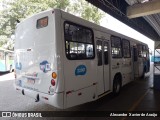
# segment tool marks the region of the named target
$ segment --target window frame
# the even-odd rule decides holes
[[[126,39],[122,39],[122,53],[124,58],[131,58],[131,50],[130,47],[131,49],[130,45],[130,41]],[[129,57],[125,57],[124,54],[124,46],[123,42],[126,41],[129,43],[129,54],[130,56]]]
[[[64,40],[65,50],[66,58],[69,60],[88,60],[96,58],[95,57],[95,48],[94,37],[94,33],[92,29],[82,25],[69,21],[64,21],[63,26],[63,30]],[[90,45],[88,44],[93,45],[93,56],[92,57],[88,57],[87,59],[87,57],[83,58],[77,58],[75,59],[68,57],[67,53],[66,40],[68,42],[72,42],[78,44],[76,43],[81,43],[85,45]],[[70,41],[65,39],[65,25],[67,24],[75,26],[80,27],[82,28],[90,31],[92,35],[91,43],[87,42],[83,42],[70,40]],[[86,55],[86,50],[85,53]]]
[[[122,58],[123,57],[122,44],[122,39],[121,38],[117,36],[111,35],[110,39],[111,41],[111,54],[112,58],[116,58],[114,59],[118,58]],[[113,39],[111,38],[118,38],[120,41],[120,46],[121,52],[121,56],[117,57],[113,57],[112,54],[112,50],[113,46],[112,48]]]

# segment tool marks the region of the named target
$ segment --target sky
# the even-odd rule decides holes
[[[116,19],[109,15],[110,14],[105,13],[105,17],[101,19],[100,25],[102,26],[110,29],[117,32],[130,37],[145,43],[148,44],[149,48],[153,51],[154,51],[154,41],[140,33],[128,26]]]

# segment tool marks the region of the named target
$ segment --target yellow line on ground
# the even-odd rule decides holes
[[[136,101],[128,111],[129,112],[133,111],[140,103],[148,93],[149,92],[149,88],[140,98]]]
[[[128,110],[127,112],[131,112],[135,110],[135,109],[140,103],[148,93],[149,92],[149,88],[139,99],[135,102],[134,103]],[[127,117],[123,117],[122,120],[126,120]]]

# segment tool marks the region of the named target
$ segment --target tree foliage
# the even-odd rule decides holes
[[[0,4],[3,8],[4,9],[0,9],[0,47],[4,44],[6,44],[10,39],[11,35],[13,35],[15,30],[16,22],[18,20],[22,21],[24,19],[34,14],[48,9],[55,8],[59,8],[68,12],[73,13],[87,20],[89,20],[96,23],[99,23],[99,21],[103,16],[104,15],[100,12],[99,12],[98,8],[94,7],[90,4],[88,3],[84,0],[1,0]]]
[[[72,7],[71,6],[71,10],[72,8],[71,13],[75,13],[73,14],[80,16],[85,19],[89,21],[93,22],[97,24],[99,24],[100,19],[105,15],[96,7],[92,5],[84,0],[74,0],[74,3]]]

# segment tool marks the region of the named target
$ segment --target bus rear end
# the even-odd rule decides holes
[[[16,71],[15,88],[17,92],[35,99],[36,102],[40,100],[59,108],[63,108],[63,92],[62,94],[63,89],[57,88],[58,84],[58,73],[60,72],[57,68],[57,58],[55,36],[55,11],[51,10],[50,11],[46,11],[33,16],[23,21],[17,25],[16,33],[15,50],[15,63]]]

